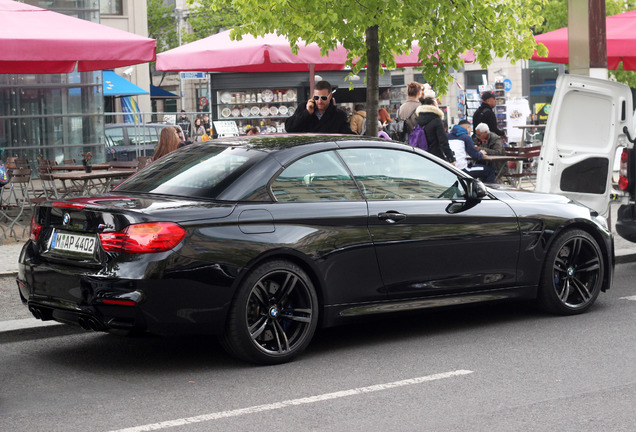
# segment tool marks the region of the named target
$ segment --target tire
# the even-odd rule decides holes
[[[564,232],[557,237],[547,253],[538,294],[539,305],[547,312],[563,315],[571,315],[583,313],[591,307],[600,293],[604,281],[605,267],[600,247],[591,235],[581,230],[575,229]]]
[[[258,364],[278,364],[290,361],[304,350],[312,339],[318,320],[318,299],[313,285],[307,274],[298,266],[288,261],[277,260],[267,262],[255,268],[240,285],[237,295],[230,308],[225,332],[221,339],[221,343],[230,354],[242,360]]]

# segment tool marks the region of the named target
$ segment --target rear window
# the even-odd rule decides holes
[[[202,145],[189,145],[158,160],[115,189],[119,192],[174,195],[187,197],[216,199],[222,192],[253,165],[268,155],[260,150],[235,147]]]
[[[124,136],[124,130],[120,126],[115,128],[110,128],[105,130],[106,137],[107,139],[107,143],[111,146],[120,146],[124,145],[125,141]]]

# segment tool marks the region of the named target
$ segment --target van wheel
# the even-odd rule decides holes
[[[564,232],[557,237],[548,252],[546,258],[538,295],[539,305],[548,312],[564,315],[571,315],[585,312],[591,307],[600,293],[604,280],[605,270],[600,247],[594,238],[585,231],[576,229]]]
[[[289,361],[301,353],[307,346],[312,338],[317,326],[318,316],[318,301],[313,284],[307,274],[299,266],[287,261],[278,260],[265,263],[255,268],[243,282],[229,311],[225,334],[221,337],[221,342],[228,352],[239,359],[258,364],[279,364]]]

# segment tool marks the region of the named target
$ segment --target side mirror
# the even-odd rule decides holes
[[[487,191],[485,185],[479,180],[475,179],[471,179],[467,185],[467,200],[480,200],[487,195]]]

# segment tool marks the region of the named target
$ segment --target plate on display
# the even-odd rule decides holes
[[[258,116],[260,113],[260,108],[257,106],[252,106],[250,110],[251,115],[254,116]]]
[[[243,107],[241,111],[241,116],[244,117],[249,117],[250,115],[250,109],[246,107]]]
[[[296,99],[296,94],[294,90],[290,90],[286,92],[287,98],[287,100],[290,101],[295,101]]]
[[[267,102],[272,102],[274,98],[274,94],[272,90],[267,89],[262,91],[262,98],[263,102],[269,103]]]
[[[231,99],[231,95],[229,92],[225,92],[221,94],[220,98],[221,102],[226,104],[230,103]]]
[[[274,106],[273,106],[271,107],[270,108],[270,115],[275,116],[277,116],[279,112],[279,111],[278,107]]]
[[[290,116],[294,114],[295,110],[295,107],[291,106],[293,107],[289,107],[288,109],[288,113]]]
[[[231,114],[231,109],[226,107],[227,108],[223,108],[221,112],[221,116],[225,118],[229,117]]]
[[[270,111],[268,107],[262,107],[260,110],[260,114],[263,116],[265,116],[269,115]]]
[[[287,115],[288,113],[288,107],[283,105],[282,107],[281,105],[278,111],[280,115]]]
[[[240,110],[237,108],[236,108],[232,110],[232,116],[234,117],[238,117],[240,114]]]

